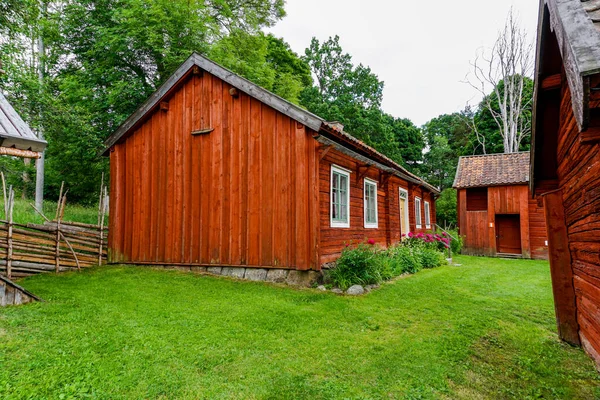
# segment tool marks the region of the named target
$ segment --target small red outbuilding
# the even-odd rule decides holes
[[[459,234],[464,237],[463,253],[473,255],[500,256],[547,259],[547,240],[543,207],[535,200],[531,198],[528,185],[529,181],[529,151],[519,153],[466,156],[460,158],[454,185],[457,190]]]

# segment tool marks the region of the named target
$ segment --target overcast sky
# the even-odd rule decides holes
[[[461,82],[470,71],[470,61],[474,59],[478,49],[492,46],[512,5],[517,12],[523,25],[534,38],[537,24],[538,0],[456,0],[452,1],[442,0],[287,0],[286,8],[287,16],[269,31],[284,38],[298,54],[303,54],[313,36],[322,41],[337,34],[344,51],[352,55],[354,64],[362,63],[369,66],[385,84],[383,99],[383,109],[394,116],[412,119],[415,124],[420,125],[441,114],[450,113],[463,109],[467,103],[474,105],[481,99],[475,90]]]

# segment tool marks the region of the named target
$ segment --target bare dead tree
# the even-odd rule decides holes
[[[482,153],[487,155],[486,142],[486,138],[484,134],[479,131],[479,127],[475,118],[476,116],[476,112],[474,112],[471,106],[467,104],[463,112],[460,113],[460,117],[470,130],[474,134],[478,144],[474,144],[473,149],[473,154],[476,154],[478,147],[481,147]]]
[[[531,75],[533,68],[533,43],[529,38],[525,30],[520,27],[520,23],[512,8],[509,13],[504,27],[500,32],[494,45],[489,51],[480,50],[472,64],[473,74],[465,81],[483,95],[483,105],[491,114],[498,127],[503,140],[504,153],[518,152],[521,143],[524,138],[530,135],[531,129],[531,120],[524,111],[531,106],[532,98],[524,98],[525,81]],[[488,95],[489,86],[493,87],[493,92]],[[497,100],[497,106],[493,102]]]

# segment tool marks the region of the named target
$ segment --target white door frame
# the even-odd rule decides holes
[[[401,193],[405,193],[406,194],[405,203],[404,216],[401,215],[400,227],[401,233],[402,234],[407,234],[410,230],[409,209],[409,197],[408,190],[404,189],[400,187],[399,190],[399,207],[400,209]],[[408,232],[402,232],[402,220],[405,219],[407,223],[408,228]],[[398,211],[401,212],[401,210]]]

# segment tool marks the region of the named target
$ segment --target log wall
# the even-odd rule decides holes
[[[600,232],[600,150],[598,142],[582,143],[579,139],[580,135],[573,112],[570,92],[568,85],[564,85],[561,99],[557,154],[558,167],[557,171],[559,186],[562,190],[562,198],[564,209],[564,214],[568,235],[568,244],[572,265],[573,282],[576,298],[576,312],[581,344],[600,363]],[[559,303],[565,299],[555,299]]]
[[[430,205],[431,221],[431,228],[435,227],[435,199],[431,193],[396,176],[388,177],[375,167],[367,169],[362,163],[333,149],[328,152],[320,163],[319,180],[320,216],[320,260],[321,264],[330,262],[338,258],[346,244],[357,243],[370,239],[375,240],[376,244],[385,247],[400,242],[402,234],[409,234],[401,231],[401,226],[399,202],[399,187],[407,190],[409,194],[409,223],[411,232],[426,232],[425,220],[424,201],[428,201]],[[331,227],[330,218],[330,181],[332,164],[351,171],[350,178],[350,228]],[[378,228],[364,228],[364,213],[363,190],[365,177],[378,182]],[[422,199],[421,209],[422,229],[417,229],[415,223],[415,196]]]

